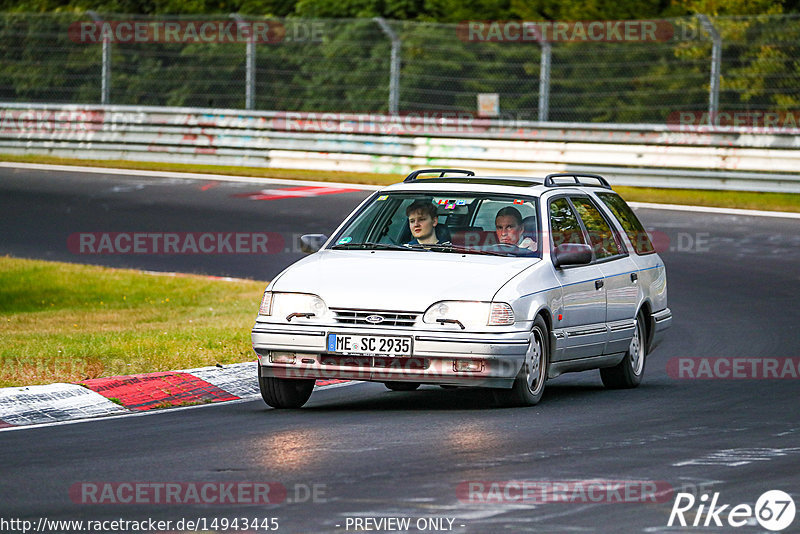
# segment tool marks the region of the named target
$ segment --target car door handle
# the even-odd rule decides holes
[[[638,280],[638,274],[636,273],[631,273],[630,278],[631,278],[631,282],[634,283]]]
[[[595,283],[595,287],[597,290],[601,289],[604,285],[604,280],[596,280]]]

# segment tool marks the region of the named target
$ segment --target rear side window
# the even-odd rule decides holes
[[[640,255],[656,252],[645,229],[633,211],[619,195],[612,193],[595,193],[598,197],[610,210],[618,220],[631,242],[636,253]]]
[[[571,199],[584,224],[589,235],[596,259],[600,260],[620,254],[620,249],[613,232],[609,224],[597,208],[588,198],[578,197],[572,197]]]

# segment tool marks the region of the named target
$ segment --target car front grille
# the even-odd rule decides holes
[[[350,309],[332,309],[335,315],[336,322],[343,324],[347,324],[373,326],[392,326],[409,327],[413,326],[421,314],[416,312],[406,312]],[[377,322],[372,322],[367,320],[368,317],[381,317],[383,321]]]
[[[420,358],[416,357],[406,358],[402,358],[362,356],[352,356],[323,354],[319,356],[318,362],[323,365],[332,365],[336,366],[387,369],[420,370],[426,370],[430,368],[431,362],[430,358]]]

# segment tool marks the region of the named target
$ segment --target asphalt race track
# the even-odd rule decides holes
[[[669,303],[675,318],[667,339],[648,359],[644,384],[632,391],[604,390],[597,371],[562,376],[549,382],[543,402],[534,408],[497,409],[484,392],[426,387],[411,393],[390,392],[380,384],[360,384],[316,392],[302,411],[274,411],[260,401],[219,404],[146,415],[0,432],[0,517],[32,520],[171,520],[173,531],[178,520],[278,519],[279,532],[355,532],[379,525],[355,519],[410,518],[409,531],[496,532],[768,532],[751,517],[736,529],[728,524],[730,509],[739,504],[753,505],[768,490],[786,491],[800,505],[800,375],[783,372],[784,379],[682,379],[675,372],[679,358],[736,358],[748,369],[771,358],[797,366],[800,341],[800,220],[640,209],[645,226],[656,231],[669,277]],[[267,280],[300,256],[292,243],[296,234],[329,232],[368,192],[362,191],[258,200],[235,195],[288,187],[236,183],[8,169],[0,169],[0,254],[163,271],[181,271]],[[83,232],[273,232],[281,235],[285,246],[272,254],[83,254],[68,247],[70,235]],[[117,484],[273,483],[274,504],[165,503],[93,504],[90,492]],[[690,528],[667,527],[677,491],[699,497],[684,515]],[[716,493],[722,528],[704,513]],[[654,487],[643,499],[636,499],[636,489]],[[800,532],[799,517],[783,532]]]

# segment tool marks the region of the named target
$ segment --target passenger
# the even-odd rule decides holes
[[[524,236],[525,229],[523,223],[523,219],[520,212],[515,208],[511,206],[506,206],[498,211],[496,218],[496,231],[498,243],[503,244],[512,245],[533,251],[537,250],[537,243],[530,237]]]
[[[406,208],[406,213],[413,239],[408,244],[412,245],[421,244],[437,244],[444,243],[437,238],[436,228],[438,221],[437,206],[434,204],[425,200],[416,200]]]

